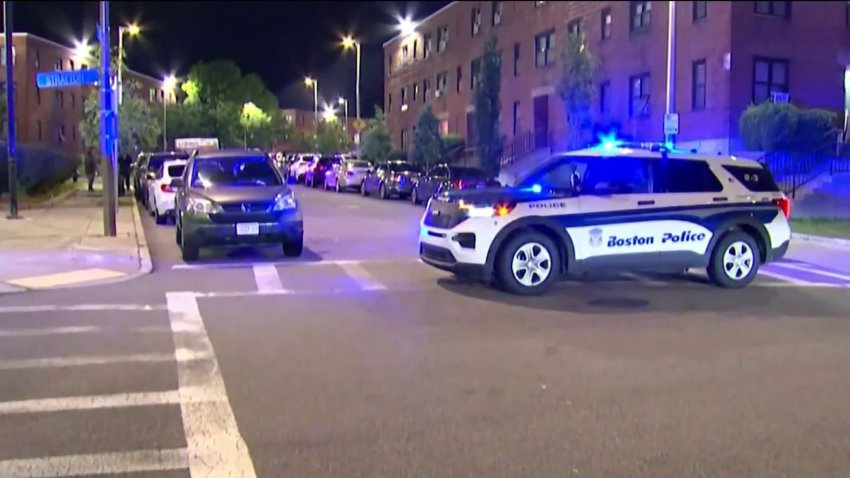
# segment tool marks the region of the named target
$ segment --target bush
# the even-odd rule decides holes
[[[758,105],[751,105],[742,113],[739,124],[739,131],[747,149],[769,152],[782,152],[796,154],[812,154],[825,152],[829,148],[835,129],[834,124],[836,116],[830,111],[818,109],[802,109],[790,104],[763,103]]]
[[[408,153],[403,150],[394,150],[389,153],[387,160],[391,161],[408,161]]]
[[[18,182],[21,193],[31,195],[47,191],[69,180],[80,163],[79,159],[63,152],[32,145],[19,145],[17,150]],[[4,193],[8,191],[8,176],[7,147],[5,143],[0,143],[0,192]]]
[[[442,137],[442,142],[441,161],[452,164],[459,162],[463,155],[466,145],[464,138],[457,135],[450,134]]]

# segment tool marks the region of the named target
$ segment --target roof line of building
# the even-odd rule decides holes
[[[26,32],[14,32],[13,37],[33,38],[37,40],[68,51],[73,51],[73,47],[67,46],[40,36]],[[129,73],[146,78],[155,82],[161,82],[162,80],[140,72],[133,70],[127,69],[126,71]]]
[[[419,25],[428,21],[445,10],[451,7],[455,4],[460,2],[457,0],[455,0],[446,5],[435,12],[429,15],[423,19],[415,22]],[[382,47],[385,47],[391,43],[399,39],[402,35],[400,33],[388,40],[383,43]]]

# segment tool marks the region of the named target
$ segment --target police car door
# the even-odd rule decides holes
[[[656,159],[648,157],[615,156],[589,158],[587,168],[581,180],[579,213],[567,219],[567,231],[573,241],[577,269],[633,269],[652,268],[656,265],[663,226],[654,215],[656,181],[654,171]]]

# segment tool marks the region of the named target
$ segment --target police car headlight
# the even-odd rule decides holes
[[[513,209],[513,205],[506,204],[488,205],[481,205],[471,204],[460,201],[459,208],[466,213],[467,217],[473,218],[476,217],[497,217],[506,216]]]
[[[293,210],[297,208],[297,202],[294,197],[293,193],[291,191],[286,193],[281,193],[277,195],[273,209],[275,211]]]

